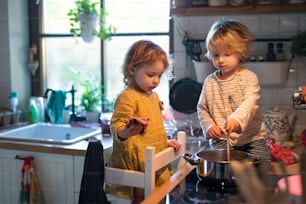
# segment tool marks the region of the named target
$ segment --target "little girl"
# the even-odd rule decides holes
[[[240,64],[248,59],[251,47],[251,42],[253,38],[246,26],[238,22],[232,20],[216,21],[212,26],[205,41],[207,49],[206,55],[213,63],[217,71],[211,74],[205,79],[197,107],[199,120],[203,130],[210,142],[210,147],[227,149],[227,136],[233,149],[247,152],[252,156],[261,159],[260,170],[265,171],[270,170],[270,154],[265,139],[266,129],[261,116],[259,104],[260,96],[260,87],[257,75]]]
[[[144,166],[145,148],[148,146],[155,146],[156,152],[160,152],[169,146],[174,147],[176,151],[180,148],[180,144],[175,140],[168,141],[162,119],[162,109],[163,107],[158,95],[153,90],[159,85],[162,74],[165,72],[169,65],[167,56],[160,46],[150,41],[142,40],[133,44],[128,51],[126,55],[123,68],[124,82],[126,87],[117,98],[115,103],[114,110],[111,121],[111,130],[113,137],[113,151],[107,166],[118,168],[141,171],[144,172]],[[129,187],[111,184],[106,184],[106,192],[120,198],[139,201],[143,200],[143,189]],[[156,186],[160,186],[164,182],[169,179],[173,172],[171,165],[168,165],[157,172],[156,178]]]

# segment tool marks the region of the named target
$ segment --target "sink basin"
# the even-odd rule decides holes
[[[55,144],[59,144],[63,145],[72,144],[85,139],[101,134],[101,128],[97,129],[80,127],[75,127],[68,125],[59,124],[41,123],[32,124],[6,131],[0,132],[0,140],[8,140],[28,142]]]

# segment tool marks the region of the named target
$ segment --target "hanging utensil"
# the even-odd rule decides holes
[[[190,57],[192,61],[201,61],[201,56],[202,52],[200,42],[199,40],[194,40],[189,38],[187,33],[185,33],[185,35],[183,39],[183,43],[185,47],[187,55],[188,56]],[[190,73],[191,78],[195,80],[196,78],[196,76],[194,66]]]
[[[194,40],[189,38],[187,34],[186,34],[183,39],[183,43],[185,47],[186,51],[186,52],[192,59],[197,61],[201,61],[201,56],[202,52],[200,42],[199,40]]]
[[[183,44],[185,45],[186,53],[186,73],[189,73],[189,77],[193,80],[195,80],[196,79],[195,70],[192,65],[192,60],[196,59],[193,53],[193,47],[192,42],[189,38],[187,32],[185,32],[185,34],[183,38]]]
[[[187,55],[191,57],[192,58],[194,58],[192,51],[192,43],[189,39],[187,35],[188,34],[186,34],[183,39],[183,44],[185,47],[185,48]]]
[[[200,42],[197,40],[192,40],[192,50],[193,56],[194,56],[196,61],[201,61],[201,56],[202,52]]]

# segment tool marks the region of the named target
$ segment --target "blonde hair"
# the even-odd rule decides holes
[[[129,49],[125,57],[123,68],[124,79],[123,80],[126,86],[130,84],[134,77],[130,75],[130,70],[134,68],[138,68],[143,66],[146,65],[150,65],[156,62],[157,61],[162,61],[162,62],[166,71],[169,65],[169,61],[168,60],[167,55],[163,49],[158,45],[148,40],[141,40],[136,42],[135,42]]]
[[[221,20],[215,22],[212,26],[209,31],[205,42],[207,50],[206,57],[212,61],[214,53],[217,53],[222,50],[229,50],[239,52],[242,62],[247,61],[251,51],[251,44],[253,40],[253,37],[246,26],[240,23],[233,20],[227,20],[221,21]]]

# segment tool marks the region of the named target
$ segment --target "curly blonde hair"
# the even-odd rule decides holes
[[[126,86],[128,86],[131,82],[133,80],[133,76],[130,75],[130,70],[134,68],[142,67],[144,65],[150,65],[156,62],[157,61],[162,61],[162,62],[164,66],[165,70],[169,67],[169,63],[167,55],[165,51],[158,45],[151,41],[147,40],[141,40],[136,42],[129,48],[129,49],[125,57],[124,63],[123,66],[123,74],[124,76],[123,81]]]
[[[240,61],[244,62],[248,60],[251,50],[251,45],[254,38],[246,26],[240,23],[233,20],[220,20],[215,22],[212,26],[209,31],[205,42],[207,50],[206,57],[211,60],[213,59],[213,55],[221,50],[228,50],[235,51],[239,53],[241,58]]]

